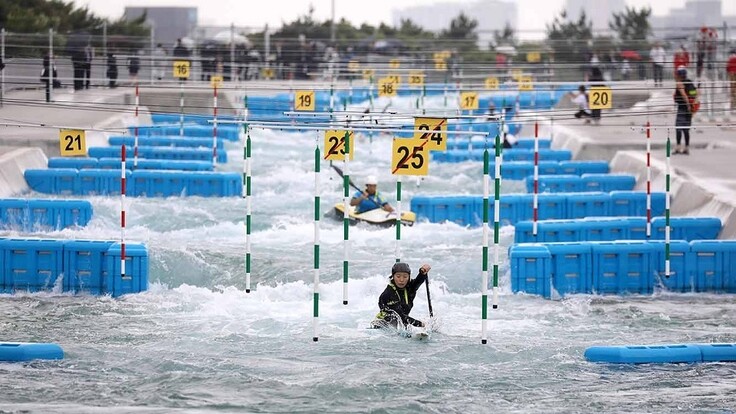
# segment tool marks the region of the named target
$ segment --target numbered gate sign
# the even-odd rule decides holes
[[[401,77],[399,75],[393,74],[388,76],[387,77],[396,85],[394,85],[396,90],[400,85],[401,81]]]
[[[188,79],[190,75],[190,61],[173,61],[173,77],[180,79]]]
[[[427,150],[437,150],[442,151],[446,150],[447,140],[447,120],[444,118],[429,118],[417,117],[415,119],[414,130],[415,128],[414,137],[416,139],[426,140],[430,141],[426,144]],[[428,132],[419,132],[416,130],[426,131]]]
[[[424,78],[425,76],[423,72],[419,72],[415,71],[416,72],[410,72],[408,82],[410,86],[418,87],[422,87],[424,83]]]
[[[295,100],[294,109],[298,111],[315,111],[315,95],[314,91],[299,90],[295,92]]]
[[[349,160],[353,161],[355,144],[354,143],[354,135],[352,131],[340,130],[326,130],[324,136],[325,160],[334,161],[345,161],[345,140],[346,134],[349,138]]]
[[[370,81],[375,75],[375,70],[371,69],[364,69],[362,73],[365,80],[369,80]]]
[[[521,76],[519,79],[519,90],[524,91],[529,91],[533,90],[533,84],[532,77],[530,76]]]
[[[462,110],[478,110],[479,106],[478,92],[461,92],[460,97],[460,106]]]
[[[399,69],[400,67],[400,60],[398,59],[391,59],[389,63],[389,67],[392,69]]]
[[[360,66],[359,62],[356,60],[350,60],[347,65],[348,70],[352,72],[356,72],[359,70]]]
[[[485,79],[485,88],[489,90],[497,90],[499,86],[499,82],[497,78],[495,77],[489,77]]]
[[[275,75],[274,70],[271,68],[263,68],[261,71],[261,76],[265,79],[273,79]]]
[[[220,88],[222,84],[223,80],[223,76],[219,75],[214,75],[210,77],[211,87],[214,88]]]
[[[424,176],[428,174],[429,159],[428,140],[396,138],[394,137],[393,142],[391,171],[395,175],[405,175]]]
[[[447,70],[447,64],[445,60],[435,60],[435,70],[438,70],[443,71]]]
[[[86,138],[84,130],[63,129],[59,131],[60,150],[61,156],[86,156],[87,154]]]
[[[397,86],[394,82],[394,79],[390,77],[387,77],[379,79],[378,84],[378,92],[379,96],[383,96],[390,97],[396,96],[397,92]]]
[[[610,87],[591,87],[589,91],[589,109],[612,109],[612,91]]]

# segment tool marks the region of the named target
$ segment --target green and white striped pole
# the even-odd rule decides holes
[[[401,206],[402,182],[401,175],[397,175],[396,189],[397,193],[397,205],[396,212],[396,237],[395,254],[396,262],[400,262],[401,256],[400,246],[401,234]]]
[[[320,198],[319,194],[320,184],[320,160],[321,162],[319,143],[319,134],[315,136],[314,169],[315,180],[314,197],[314,246],[313,250],[314,262],[313,300],[313,341],[318,342],[319,297],[320,259],[319,255],[320,247]]]
[[[350,199],[350,179],[348,167],[349,165],[350,143],[350,132],[346,131],[344,138],[345,146],[344,169],[343,185],[344,189],[344,216],[343,220],[344,234],[344,249],[343,272],[343,304],[348,305],[348,291],[349,269],[349,224],[350,219],[349,215]]]
[[[486,134],[486,143],[484,153],[483,178],[483,233],[482,256],[482,323],[481,340],[482,344],[487,344],[487,325],[488,285],[488,247],[489,243],[488,230],[489,232],[488,215],[490,186],[489,167],[488,137]]]
[[[500,134],[497,133],[495,143],[495,154],[494,201],[494,253],[493,276],[493,300],[492,305],[494,310],[498,308],[498,285],[499,269],[500,239],[500,203],[501,181],[501,170],[502,158],[501,153],[502,147],[500,138]]]
[[[251,182],[251,146],[250,130],[247,124],[244,124],[246,131],[246,138],[244,148],[244,159],[243,182],[244,183],[243,194],[246,204],[246,254],[245,258],[246,278],[246,293],[250,293],[251,289],[251,227],[252,223],[251,218],[252,211]]]
[[[665,277],[670,278],[670,182],[671,184],[670,169],[671,144],[669,130],[667,128],[666,154],[665,195]]]

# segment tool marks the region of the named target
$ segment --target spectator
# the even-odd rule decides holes
[[[650,59],[652,63],[653,71],[653,75],[655,87],[661,87],[663,80],[663,71],[666,58],[666,54],[660,43],[656,42],[654,47],[650,50]]]
[[[109,88],[113,88],[117,87],[116,82],[118,75],[118,69],[116,59],[113,53],[108,53],[107,64],[107,69],[106,74],[109,81]]]
[[[590,118],[591,116],[588,107],[588,96],[584,85],[580,85],[578,89],[578,93],[569,92],[568,94],[571,98],[572,102],[578,106],[578,111],[574,114],[575,118],[581,119],[582,118]],[[588,124],[590,123],[590,119],[586,119],[585,123]]]
[[[71,53],[71,58],[73,70],[73,86],[75,91],[80,90],[84,88],[85,60],[84,50],[76,46]]]
[[[682,154],[689,155],[689,150],[690,136],[689,131],[692,121],[692,116],[696,109],[694,106],[696,100],[691,97],[697,97],[697,89],[692,82],[687,76],[687,69],[683,67],[677,68],[676,75],[676,88],[673,97],[677,107],[676,120],[676,148],[673,154]],[[680,144],[684,136],[684,147]]]
[[[88,42],[84,49],[83,77],[84,86],[85,90],[90,88],[91,80],[91,70],[92,64],[94,57],[94,49],[90,43]]]
[[[55,65],[51,65],[50,60],[50,56],[46,55],[43,59],[43,67],[40,78],[41,82],[45,84],[46,102],[50,102],[51,94],[51,87],[56,88],[61,88],[61,82],[57,79],[58,75],[57,70]]]
[[[605,86],[603,83],[604,79],[600,68],[596,66],[591,69],[591,73],[589,79],[592,87],[601,86]],[[591,116],[593,123],[597,125],[600,124],[601,116],[601,109],[591,109]]]
[[[161,43],[158,43],[153,51],[154,61],[154,77],[159,81],[163,80],[165,75],[165,71],[167,60],[167,51],[163,48]]]
[[[138,81],[138,73],[140,69],[140,59],[137,55],[133,55],[128,58],[128,65],[129,77],[134,86]]]
[[[689,53],[686,48],[684,44],[681,44],[677,52],[674,54],[673,63],[675,69],[682,67],[689,68],[690,58]]]
[[[631,67],[630,63],[628,59],[623,59],[620,70],[621,70],[621,74],[622,80],[629,80],[631,72]]]
[[[175,60],[181,60],[189,62],[190,52],[188,48],[183,44],[182,39],[177,39],[176,45],[173,50],[173,55]],[[180,80],[185,80],[188,78],[180,78]],[[191,65],[190,68],[191,71]]]

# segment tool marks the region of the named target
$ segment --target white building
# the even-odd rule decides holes
[[[626,6],[625,0],[608,0],[602,1],[580,0],[566,0],[564,8],[569,21],[576,21],[580,18],[581,11],[584,11],[587,19],[591,21],[594,31],[609,31],[609,21],[611,21],[614,13],[620,13],[624,11]]]
[[[507,23],[514,29],[518,29],[518,18],[517,5],[511,1],[491,0],[479,0],[474,2],[458,3],[441,2],[422,6],[415,6],[393,11],[393,24],[398,27],[402,19],[407,19],[429,31],[438,32],[448,28],[452,20],[462,13],[478,21],[477,31],[479,39],[478,45],[483,49],[487,49],[489,44],[493,39],[493,32],[503,30]]]
[[[722,12],[722,0],[687,0],[683,8],[671,8],[669,14],[662,16],[651,16],[650,21],[655,37],[662,38],[693,37],[699,28],[705,26],[714,28],[719,30],[719,37],[723,37],[724,24],[726,25],[728,38],[734,40],[736,33],[736,15],[724,16]]]

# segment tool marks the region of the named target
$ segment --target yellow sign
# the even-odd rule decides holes
[[[389,67],[392,69],[399,69],[400,67],[400,60],[396,58],[392,59],[391,59],[389,63]]]
[[[350,60],[347,65],[348,70],[352,72],[356,72],[358,71],[360,66],[358,61],[356,60]]]
[[[612,109],[612,92],[611,88],[607,87],[591,87],[589,91],[589,109]]]
[[[369,80],[375,76],[375,71],[372,69],[364,69],[363,72],[363,77],[365,80]]]
[[[353,161],[354,153],[354,135],[352,131],[340,130],[326,130],[324,136],[325,160],[336,161],[341,161],[345,160],[345,137],[347,134],[349,138],[348,142],[349,148],[349,159]]]
[[[428,140],[427,149],[432,150],[438,150],[442,151],[446,150],[447,132],[447,119],[443,118],[429,118],[415,117],[414,130],[415,128],[414,137],[416,139]],[[418,132],[417,130],[428,131],[426,132]]]
[[[514,69],[511,71],[511,75],[513,79],[518,81],[518,80],[523,74],[523,72],[519,69]]]
[[[435,60],[435,69],[438,70],[447,70],[447,65],[445,61],[443,60]]]
[[[271,68],[263,68],[261,71],[261,77],[269,80],[274,78],[275,77],[275,73],[273,69]]]
[[[62,156],[86,156],[87,154],[86,138],[84,130],[62,129],[59,132],[60,152]]]
[[[541,53],[539,52],[529,52],[526,54],[526,58],[527,62],[532,63],[537,63],[541,61]]]
[[[479,106],[478,92],[461,92],[460,97],[460,106],[462,110],[478,110]]]
[[[425,76],[423,72],[419,71],[409,72],[409,77],[408,82],[410,86],[421,87],[424,85],[424,80]]]
[[[298,111],[315,111],[315,95],[314,91],[302,90],[297,90],[295,93],[294,109]]]
[[[530,76],[522,76],[520,77],[519,78],[519,90],[524,91],[529,91],[533,90],[533,84],[532,77]]]
[[[222,84],[223,80],[223,76],[219,75],[213,75],[210,77],[211,87],[214,88],[220,88]]]
[[[499,82],[497,78],[495,77],[487,77],[485,81],[485,88],[491,90],[497,90],[499,86]]]
[[[190,75],[190,61],[173,61],[173,77],[180,79],[188,79]]]
[[[391,80],[395,85],[396,89],[397,88],[399,87],[401,82],[401,77],[398,75],[394,74],[392,75],[388,75],[387,78],[391,79]]]
[[[412,139],[394,138],[392,148],[392,164],[391,169],[393,175],[405,175],[424,176],[428,174],[429,159],[428,140]]]
[[[379,96],[384,96],[391,97],[396,96],[397,92],[397,86],[394,81],[391,77],[386,77],[378,80],[378,92]]]

